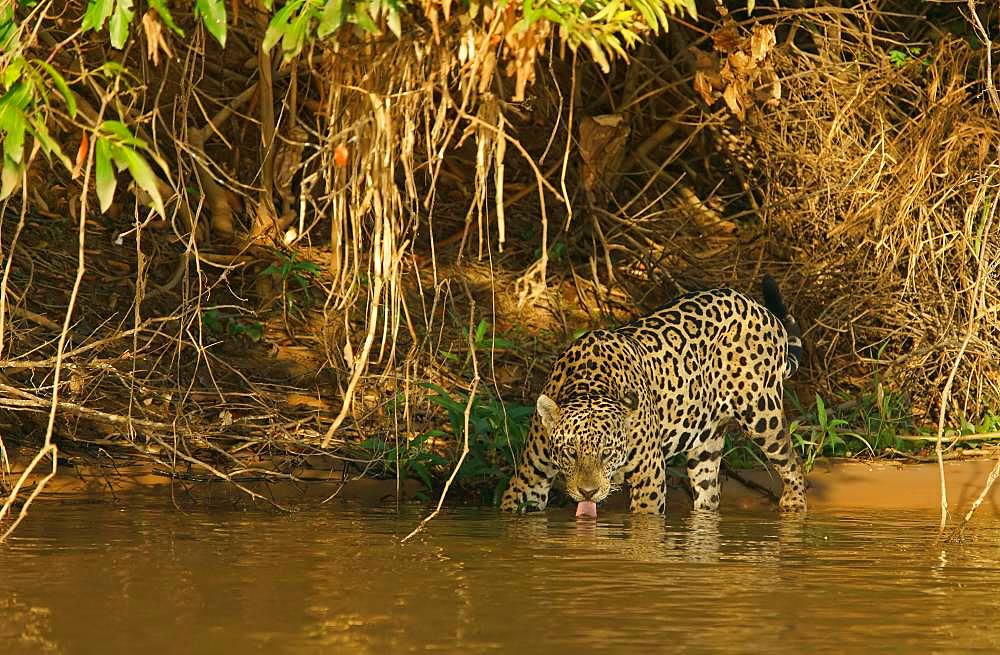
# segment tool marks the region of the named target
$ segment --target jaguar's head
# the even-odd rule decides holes
[[[596,396],[569,399],[561,406],[544,394],[539,396],[536,407],[547,437],[551,457],[565,477],[567,493],[577,502],[601,502],[613,491],[612,480],[616,472],[625,465],[628,453],[626,437],[630,423],[638,407],[636,393],[628,392],[618,399]]]

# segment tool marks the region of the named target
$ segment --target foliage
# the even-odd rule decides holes
[[[931,60],[928,55],[920,59],[921,49],[920,47],[913,46],[900,49],[889,49],[888,54],[890,63],[897,68],[902,68],[915,61],[919,61],[923,68],[930,66]]]
[[[96,151],[95,172],[96,190],[102,212],[107,210],[113,199],[117,181],[112,165],[119,172],[128,170],[136,184],[149,195],[156,210],[161,216],[165,216],[165,211],[152,169],[138,151],[143,150],[148,151],[148,144],[134,136],[127,126],[116,120],[106,120],[99,127],[96,138]],[[166,169],[165,165],[160,163],[161,168]],[[156,161],[160,161],[150,153]]]
[[[496,505],[514,470],[517,456],[523,447],[534,410],[532,406],[503,402],[486,390],[475,397],[470,406],[468,439],[469,452],[455,479],[468,489],[478,491],[484,499]],[[465,438],[465,410],[468,403],[468,394],[460,392],[454,396],[438,385],[428,384],[427,388],[434,392],[427,398],[447,412],[451,434],[456,441],[456,450]],[[433,436],[446,437],[450,434],[438,428],[427,433]]]
[[[419,479],[429,490],[433,488],[436,471],[447,464],[447,460],[432,450],[428,441],[433,435],[428,432],[409,440],[403,438],[400,442],[387,437],[371,437],[362,441],[360,445],[372,462],[377,464],[379,470],[374,471],[376,476],[397,476],[403,479]]]
[[[51,95],[48,90],[54,88],[62,97],[70,118],[75,117],[77,109],[75,99],[64,78],[47,62],[37,59],[27,59],[17,52],[16,31],[12,6],[8,4],[5,9],[0,9],[0,42],[7,57],[0,60],[6,63],[1,80],[3,94],[0,98],[0,132],[3,142],[2,184],[0,184],[0,198],[6,198],[18,187],[27,163],[25,137],[30,136],[47,157],[55,157],[68,169],[72,169],[72,163],[49,133],[46,122]]]
[[[50,134],[46,123],[52,108],[50,89],[54,89],[62,99],[69,119],[75,119],[78,111],[76,97],[63,76],[49,63],[40,59],[27,59],[21,53],[21,43],[16,39],[19,29],[11,4],[7,3],[0,11],[0,44],[4,56],[0,61],[6,64],[0,82],[4,92],[0,100],[0,132],[3,136],[3,162],[0,199],[8,197],[20,184],[27,163],[25,138],[28,134],[47,157],[54,157],[76,177],[83,161],[73,163]],[[106,211],[112,202],[117,183],[115,172],[128,171],[138,186],[149,195],[156,210],[161,216],[165,215],[163,204],[153,173],[142,152],[151,157],[166,171],[165,165],[151,152],[147,143],[136,137],[125,124],[117,120],[104,120],[93,132],[95,143],[95,180],[101,211]],[[106,3],[95,5],[84,19],[83,27],[102,25],[110,14],[113,43],[117,38],[117,27],[122,20],[130,20],[131,0],[123,0],[112,8]],[[109,62],[93,72],[105,74],[121,72],[121,66]],[[85,157],[87,139],[84,135],[80,153]]]
[[[250,321],[240,317],[223,312],[216,308],[212,308],[201,312],[202,324],[209,333],[219,336],[227,335],[233,337],[245,337],[255,342],[260,341],[264,335],[263,325],[257,321]]]
[[[486,390],[476,395],[471,405],[469,416],[468,453],[455,479],[467,491],[478,495],[485,501],[496,505],[514,470],[517,455],[523,447],[534,409],[530,406],[503,402]],[[430,490],[449,475],[461,452],[465,437],[465,413],[469,398],[467,393],[451,394],[441,386],[428,383],[423,386],[430,392],[426,399],[446,411],[449,429],[434,428],[410,440],[395,441],[393,437],[373,437],[362,442],[361,446],[378,466],[377,474],[419,479]],[[445,443],[452,454],[449,459],[440,454]]]
[[[294,253],[286,254],[280,253],[277,260],[266,267],[260,274],[265,276],[269,275],[277,277],[282,283],[282,295],[286,310],[295,310],[312,306],[312,299],[310,288],[314,277],[321,272],[321,268],[314,262],[299,259]]]
[[[85,33],[91,30],[102,31],[107,21],[110,43],[116,49],[123,49],[128,37],[132,21],[135,15],[133,11],[133,0],[90,0],[81,23],[81,32]],[[209,33],[224,47],[226,42],[227,25],[225,4],[223,0],[195,0],[195,9]],[[149,4],[156,12],[165,25],[180,36],[184,36],[184,31],[178,27],[169,9],[163,0],[152,0]]]
[[[473,1],[468,4],[468,16],[473,19],[495,12],[514,12],[516,20],[511,21],[511,33],[524,33],[537,23],[546,22],[558,27],[561,38],[574,50],[582,44],[602,67],[607,70],[609,58],[617,55],[625,57],[625,47],[635,46],[641,32],[665,30],[668,24],[667,13],[685,12],[692,17],[697,17],[695,0],[588,0],[584,2],[557,0],[523,0],[523,2],[500,2],[490,6]],[[261,46],[268,51],[280,42],[282,54],[286,61],[298,55],[309,41],[326,38],[345,25],[354,25],[364,33],[377,34],[383,23],[398,39],[402,32],[402,19],[409,9],[397,0],[361,0],[353,3],[342,0],[290,0],[274,13]],[[425,5],[425,12],[436,22],[436,3]],[[450,2],[441,2],[445,16],[449,13]],[[264,0],[268,9],[272,8],[272,0]]]

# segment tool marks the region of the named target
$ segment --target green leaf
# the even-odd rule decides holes
[[[363,30],[373,34],[378,32],[378,28],[369,13],[369,9],[366,3],[360,2],[355,7],[355,11],[351,21],[357,25]]]
[[[145,159],[138,153],[127,147],[120,147],[115,154],[116,158],[121,157],[125,163],[136,184],[150,196],[154,204],[154,208],[162,218],[166,216],[163,202],[156,184],[156,178]]]
[[[399,39],[401,35],[401,23],[400,12],[396,9],[390,8],[388,12],[387,21],[387,25],[392,33]]]
[[[756,0],[747,0],[747,14],[750,15],[752,14],[755,8]]]
[[[22,176],[22,166],[17,162],[8,157],[4,156],[3,167],[0,173],[0,199],[6,199],[15,190],[19,187]]]
[[[16,55],[10,62],[3,72],[3,85],[4,89],[10,89],[20,78],[27,61],[22,57]]]
[[[270,51],[279,40],[285,35],[289,28],[289,20],[293,12],[302,5],[303,0],[293,0],[287,3],[278,10],[269,22],[261,47],[266,52]]]
[[[322,39],[326,37],[338,29],[343,24],[343,0],[327,0],[322,12],[317,30],[318,37]]]
[[[124,145],[134,145],[145,149],[148,145],[141,139],[135,137],[126,125],[120,121],[116,120],[106,120],[101,124],[100,131],[104,132],[115,137]]]
[[[322,268],[314,262],[310,261],[301,261],[295,263],[293,267],[295,271],[301,271],[316,275],[322,272]]]
[[[261,47],[264,52],[270,52],[274,46],[285,34],[288,29],[287,23],[280,23],[276,22],[278,16],[276,15],[269,24],[262,41]]]
[[[301,52],[305,40],[306,30],[308,28],[311,18],[310,12],[304,10],[289,26],[285,32],[282,39],[282,44],[283,58],[287,62]]]
[[[6,2],[0,9],[0,53],[7,51],[11,42],[14,38],[18,31],[18,26],[14,19],[13,3]]]
[[[149,0],[149,4],[158,14],[166,26],[178,35],[182,37],[185,36],[184,30],[177,26],[168,8],[165,4],[163,0]]]
[[[116,0],[115,7],[110,19],[109,26],[109,31],[112,47],[116,49],[122,49],[128,37],[129,30],[134,14],[131,10],[132,4],[132,0]]]
[[[64,101],[67,105],[67,109],[71,118],[75,118],[77,110],[77,106],[75,96],[69,87],[62,75],[58,72],[48,63],[42,60],[36,60],[46,71],[52,80],[56,88],[63,97]]]
[[[98,73],[110,79],[125,75],[129,72],[127,70],[123,65],[118,62],[112,61],[107,61],[93,70],[94,73]]]
[[[657,19],[651,7],[641,0],[633,0],[633,4],[638,10],[647,24],[654,29],[657,27]]]
[[[100,211],[105,212],[109,207],[113,199],[117,183],[116,176],[111,164],[111,147],[106,139],[98,137],[96,141],[95,152],[95,170],[96,190],[99,201]]]
[[[196,9],[209,33],[217,40],[222,47],[225,47],[227,26],[226,21],[226,12],[224,0],[196,0]]]
[[[103,29],[106,20],[111,14],[114,7],[114,0],[90,0],[82,22],[81,29],[84,33],[92,29],[99,30]]]
[[[31,127],[31,133],[35,139],[42,148],[46,155],[55,155],[68,170],[72,170],[73,166],[69,159],[63,152],[60,144],[52,138],[40,114],[29,117],[29,123]]]
[[[4,102],[0,107],[0,132],[6,133],[3,145],[4,155],[19,165],[22,160],[23,153],[24,137],[27,125],[23,111],[12,102]]]

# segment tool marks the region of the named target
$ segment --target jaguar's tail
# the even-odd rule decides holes
[[[787,333],[787,355],[785,373],[786,378],[794,374],[799,367],[803,356],[803,348],[800,329],[793,316],[789,313],[774,279],[769,275],[765,275],[762,282],[762,290],[765,307],[781,321]]]

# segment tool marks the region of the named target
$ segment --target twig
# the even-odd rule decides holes
[[[0,538],[0,544],[11,534],[25,517],[29,506],[57,471],[58,449],[52,440],[55,420],[59,405],[58,399],[66,339],[69,333],[81,283],[86,270],[86,222],[91,174],[94,158],[94,150],[90,150],[88,154],[82,191],[80,198],[78,229],[78,252],[77,269],[56,351],[56,360],[53,373],[51,405],[42,448],[22,474],[8,499],[0,510],[0,522],[2,522],[13,503],[17,491],[30,473],[46,454],[52,458],[52,469],[38,484],[27,499],[18,516]],[[102,107],[98,118],[102,118],[106,107],[106,101],[102,98]],[[96,128],[91,136],[96,139]]]
[[[235,111],[249,100],[258,89],[258,84],[254,83],[224,107],[201,128],[193,130],[189,133],[189,142],[194,152],[192,159],[209,207],[211,229],[214,235],[227,242],[232,240],[234,235],[234,223],[230,203],[223,188],[214,178],[207,164],[209,160],[205,147],[209,135],[217,131],[221,126]],[[182,265],[186,268],[186,259]]]
[[[5,518],[13,506],[20,491],[30,475],[43,459],[47,456],[51,457],[52,466],[49,472],[35,485],[27,499],[21,506],[18,515],[12,523],[0,536],[0,543],[4,542],[26,516],[29,506],[57,471],[57,449],[55,444],[48,443],[39,451],[18,478],[0,510],[0,525],[2,525]]]
[[[990,98],[994,111],[1000,114],[1000,97],[993,81],[992,51],[993,45],[989,34],[983,25],[978,15],[976,7],[976,0],[968,0],[968,5],[972,22],[978,37],[983,43],[986,62],[986,74],[984,78],[987,92]]]
[[[988,476],[984,488],[964,517],[962,523],[954,534],[960,535],[965,529],[971,520],[974,514],[984,501],[986,497],[990,492],[1000,473],[1000,461],[998,461]]]
[[[939,535],[945,530],[948,516],[947,494],[943,452],[943,442],[945,414],[955,376],[968,345],[975,333],[978,326],[979,309],[985,290],[985,264],[987,258],[980,254],[975,287],[969,309],[969,316],[966,334],[953,363],[942,393],[938,421],[938,432],[935,447],[935,452],[938,462],[940,483],[941,509]],[[990,228],[1000,199],[1000,195],[995,195],[990,210],[990,214],[984,226],[983,234],[990,234]],[[986,189],[985,185],[979,190],[979,198],[983,199]],[[974,202],[972,208],[980,206],[979,202]]]
[[[0,282],[0,357],[2,357],[4,345],[6,341],[6,320],[7,296],[9,279],[13,264],[17,244],[26,222],[26,217],[28,204],[27,197],[26,170],[25,177],[22,181],[21,187],[22,193],[22,201],[17,224],[7,256],[2,278]],[[0,222],[4,217],[0,215]]]
[[[731,477],[749,489],[755,490],[775,503],[779,502],[778,496],[770,489],[750,479],[743,476],[723,461],[722,465],[724,471],[727,476]]]
[[[343,401],[340,411],[329,427],[323,439],[321,446],[324,450],[329,446],[334,434],[344,421],[351,407],[356,387],[367,367],[369,354],[373,345],[378,321],[380,303],[387,276],[394,276],[400,260],[408,244],[404,243],[396,252],[390,254],[392,260],[387,271],[380,271],[376,274],[372,288],[368,320],[368,328],[362,351],[351,363],[353,370]]]
[[[426,525],[439,514],[448,492],[464,462],[469,450],[469,434],[471,410],[476,397],[476,393],[480,380],[474,342],[472,336],[473,334],[475,303],[470,306],[469,345],[474,374],[470,386],[467,403],[464,411],[463,430],[463,446],[461,454],[447,481],[434,510],[427,516],[406,536],[400,542],[404,543],[423,530]]]
[[[956,443],[982,441],[988,441],[1000,439],[1000,432],[985,432],[987,433],[964,435],[945,438],[941,440],[946,443]],[[898,435],[894,437],[901,440],[917,442],[926,441],[936,442],[939,437],[928,435]]]

